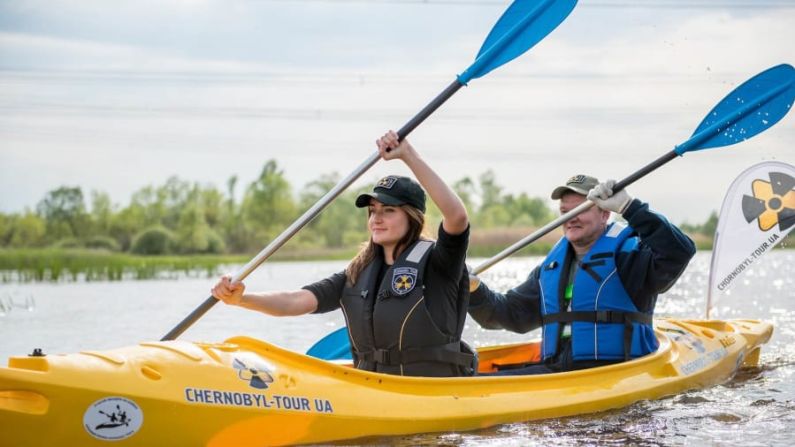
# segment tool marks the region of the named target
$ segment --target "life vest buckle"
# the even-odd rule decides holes
[[[390,350],[378,349],[373,351],[373,361],[377,363],[390,365]]]
[[[612,311],[596,311],[596,321],[594,322],[601,323],[613,323],[620,322],[624,319],[620,318],[620,313],[616,314]]]

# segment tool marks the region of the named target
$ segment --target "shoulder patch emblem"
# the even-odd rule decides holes
[[[416,285],[418,269],[410,267],[402,267],[400,268],[396,268],[393,272],[393,277],[391,283],[391,287],[393,292],[398,295],[404,295],[412,291]]]

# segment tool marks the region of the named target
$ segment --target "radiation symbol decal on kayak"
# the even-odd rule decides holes
[[[250,359],[245,362],[239,358],[235,358],[232,365],[238,372],[238,377],[242,380],[247,381],[251,387],[259,389],[267,389],[270,382],[271,384],[274,380],[272,375],[267,367],[259,362]]]
[[[706,353],[706,349],[701,339],[688,332],[679,329],[667,328],[661,328],[659,329],[672,334],[670,337],[674,342],[680,342],[689,349],[701,354]]]
[[[86,431],[95,438],[106,441],[116,441],[125,439],[137,433],[143,422],[143,412],[136,403],[123,397],[107,397],[92,403],[84,413],[83,424]]]
[[[768,231],[777,224],[782,232],[795,224],[795,178],[781,172],[769,172],[770,182],[759,179],[753,180],[751,187],[754,196],[744,195],[742,199],[742,208],[745,219],[749,223],[757,219],[760,230]]]
[[[401,268],[397,268],[393,271],[392,286],[392,291],[399,295],[405,295],[414,289],[416,283],[418,270],[416,268],[406,267]]]

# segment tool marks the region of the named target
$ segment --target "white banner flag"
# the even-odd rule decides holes
[[[744,171],[730,186],[722,205],[715,234],[712,255],[707,302],[707,319],[714,303],[727,293],[735,281],[751,266],[783,239],[791,230],[795,229],[795,166],[776,161],[767,161],[755,165]]]

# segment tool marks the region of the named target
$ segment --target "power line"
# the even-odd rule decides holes
[[[681,9],[715,9],[732,8],[755,9],[786,8],[795,8],[795,2],[790,0],[649,0],[581,0],[579,8],[625,8],[629,9],[656,8]],[[466,5],[473,6],[496,5],[508,5],[512,1],[504,0],[250,0],[255,1],[279,3],[294,3],[298,2],[309,3],[334,3],[341,4],[350,3],[421,5]]]
[[[314,70],[306,70],[227,72],[197,71],[193,72],[167,71],[135,71],[131,72],[108,70],[79,70],[40,68],[19,69],[4,67],[0,67],[0,88],[15,84],[27,84],[36,82],[85,84],[100,81],[108,81],[148,83],[185,83],[206,84],[221,83],[229,85],[242,84],[266,85],[271,84],[307,84],[311,85],[334,84],[355,84],[363,87],[384,84],[402,84],[435,83],[448,80],[455,74],[455,70],[429,73],[415,72],[398,73],[388,72],[339,71],[325,72]],[[553,81],[566,79],[572,81],[602,79],[613,81],[621,79],[627,82],[670,81],[674,82],[698,79],[701,73],[646,73],[642,72],[606,73],[592,71],[573,73],[543,73],[524,72],[502,73],[495,75],[503,83],[527,84],[545,80]],[[742,73],[723,72],[719,74],[712,74],[712,78],[729,79]]]

